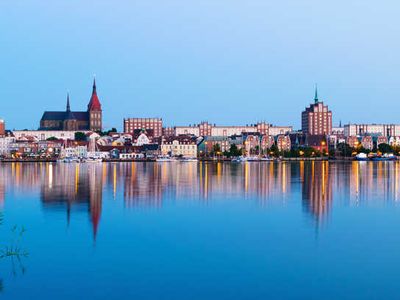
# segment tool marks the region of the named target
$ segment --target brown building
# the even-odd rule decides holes
[[[4,136],[5,134],[5,124],[4,120],[0,119],[0,136]]]
[[[157,138],[162,136],[163,131],[162,124],[162,119],[160,118],[126,118],[128,119],[124,119],[124,132],[127,133],[134,134],[132,133],[136,130],[141,130],[150,131],[150,129],[153,133],[153,136]]]
[[[41,119],[40,124],[40,130],[61,130],[72,131],[83,130],[102,131],[102,110],[101,105],[99,99],[97,95],[96,87],[96,83],[94,80],[92,94],[86,111],[71,111],[70,106],[69,95],[67,95],[67,103],[65,111],[45,111]]]
[[[317,89],[316,87],[315,92],[314,104],[312,104],[308,107],[302,113],[302,132],[306,134],[315,135],[326,135],[331,133],[332,129],[332,113],[324,103],[318,99]]]

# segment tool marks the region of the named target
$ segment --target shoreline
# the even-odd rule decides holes
[[[318,157],[313,158],[275,158],[271,160],[257,160],[243,161],[250,163],[258,163],[262,162],[266,163],[275,162],[289,162],[312,161],[317,161],[340,162],[346,162],[359,161],[353,158],[338,158]],[[5,163],[54,163],[61,162],[61,160],[55,159],[4,159],[0,160],[0,164]],[[158,162],[154,159],[103,159],[102,162],[109,163],[139,162],[153,162],[151,163]],[[234,162],[230,159],[208,159],[201,158],[196,162],[217,162],[232,163],[239,164],[244,162]],[[399,160],[399,157],[395,160],[385,160],[394,162]],[[367,160],[373,162],[380,162],[378,161]],[[81,163],[92,163],[90,162],[78,162]],[[180,162],[179,160],[174,162]]]

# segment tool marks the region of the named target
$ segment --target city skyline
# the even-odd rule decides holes
[[[188,124],[205,120],[213,123],[242,124],[264,120],[274,124],[289,124],[300,129],[299,112],[312,100],[314,83],[318,81],[321,100],[328,104],[334,115],[333,123],[398,123],[397,111],[400,107],[400,83],[397,75],[400,45],[395,36],[398,22],[393,9],[388,6],[377,7],[373,2],[322,4],[316,1],[268,3],[253,0],[247,3],[204,1],[200,3],[175,2],[154,4],[123,2],[118,7],[101,1],[80,3],[78,12],[74,3],[26,1],[22,4],[0,3],[0,25],[2,48],[0,79],[1,118],[5,119],[10,129],[34,128],[44,108],[59,110],[64,106],[65,95],[69,90],[73,109],[82,109],[89,95],[87,88],[91,83],[93,74],[97,75],[101,96],[104,102],[104,127],[123,127],[120,121],[125,117],[162,117],[166,125]],[[40,14],[39,20],[31,17]]]

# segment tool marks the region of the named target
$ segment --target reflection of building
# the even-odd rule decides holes
[[[331,133],[332,129],[332,112],[329,110],[327,105],[326,105],[318,99],[317,89],[315,89],[315,93],[314,104],[312,104],[308,107],[302,113],[302,132],[306,134],[315,135],[326,135]]]
[[[355,162],[348,163],[310,162],[256,162],[239,164],[202,162],[196,163],[162,163],[56,164],[48,163],[28,164],[20,163],[0,164],[0,206],[10,195],[14,199],[32,199],[27,194],[35,194],[39,189],[44,213],[66,213],[71,225],[75,225],[78,214],[89,219],[94,236],[97,234],[103,208],[102,197],[115,200],[110,201],[107,206],[111,209],[116,209],[112,205],[123,208],[152,207],[162,207],[165,200],[176,203],[183,201],[234,201],[246,199],[266,207],[271,203],[278,203],[282,206],[289,202],[293,204],[290,209],[297,209],[299,184],[301,184],[302,207],[307,216],[318,221],[329,214],[333,200],[342,205],[365,205],[372,202],[400,201],[400,162]]]
[[[85,211],[89,210],[94,236],[96,238],[97,231],[101,213],[102,201],[102,188],[101,165],[97,165],[93,164],[82,167],[80,165],[56,164],[46,164],[45,175],[41,188],[41,196],[44,207],[47,209],[57,208],[61,206],[65,207],[67,211],[68,223],[71,216],[71,212],[77,211]]]
[[[330,179],[329,168],[329,162],[316,162],[300,162],[301,166],[301,176],[303,181],[302,190],[303,204],[307,211],[308,211],[318,219],[319,219],[327,213],[330,208],[332,200],[332,188]]]
[[[98,98],[96,88],[96,84],[94,80],[92,94],[86,111],[71,111],[70,107],[69,96],[67,96],[67,103],[65,111],[45,111],[41,119],[40,124],[40,130],[62,130],[69,131],[86,130],[90,130],[97,131],[102,129],[102,110],[100,102]]]

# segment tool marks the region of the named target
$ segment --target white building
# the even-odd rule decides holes
[[[135,145],[140,146],[150,144],[150,141],[146,134],[142,133],[138,136],[138,137],[136,141]]]
[[[276,136],[280,134],[287,134],[293,130],[292,126],[273,126],[265,122],[259,122],[255,124],[251,124],[242,126],[218,126],[207,122],[203,122],[197,125],[183,126],[178,126],[174,128],[174,136],[185,135],[203,136],[222,137],[226,137],[236,135],[241,135],[244,133],[259,133],[263,135],[269,135]]]
[[[61,156],[63,157],[70,158],[87,158],[88,155],[87,146],[77,146],[75,147],[67,147],[63,149],[62,148],[62,152]]]
[[[344,125],[344,135],[347,136],[354,136],[372,134],[381,135],[386,137],[393,136],[400,136],[400,124],[346,124],[348,125]]]
[[[75,138],[75,132],[77,131],[57,131],[37,130],[15,130],[17,131],[13,131],[13,135],[15,136],[17,140],[21,139],[23,137],[30,136],[35,137],[39,140],[46,140],[49,138],[55,138],[65,140],[69,139],[70,140],[74,140]],[[82,132],[86,133],[89,131],[83,131]]]
[[[174,139],[173,138],[171,139],[163,140],[161,146],[161,154],[165,156],[167,155],[170,156],[180,156],[184,157],[191,158],[197,157],[197,146],[196,141],[187,138],[183,139],[178,138]]]
[[[4,137],[0,137],[0,155],[7,156],[11,155],[10,154],[10,151],[9,146],[11,143],[15,143],[16,140],[15,137],[12,137],[6,136]]]
[[[274,137],[280,135],[285,135],[293,131],[293,127],[291,126],[270,126],[269,129],[269,135]]]

